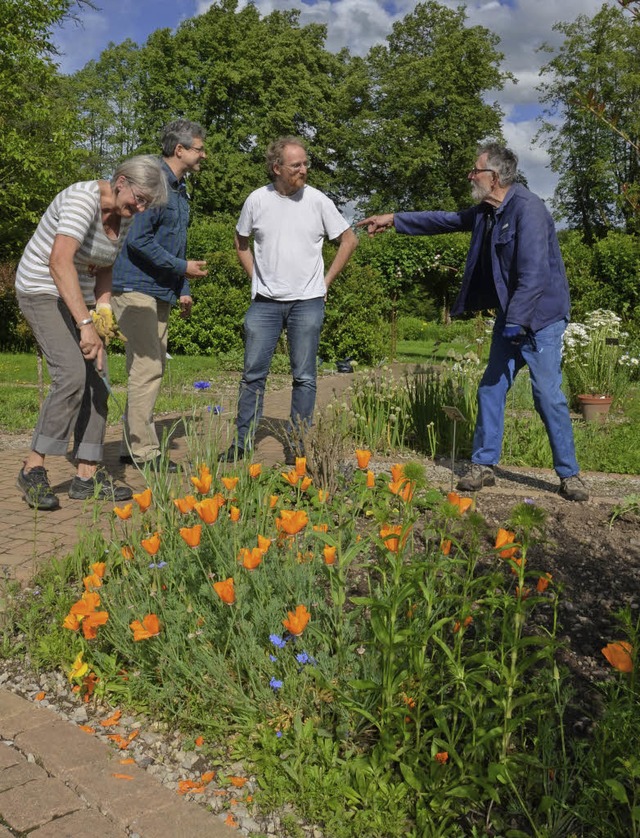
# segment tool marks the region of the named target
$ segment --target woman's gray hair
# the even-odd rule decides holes
[[[497,142],[488,142],[478,148],[477,156],[487,154],[487,167],[492,169],[496,172],[500,186],[507,186],[513,184],[517,178],[518,157],[512,150]]]
[[[148,206],[165,206],[168,199],[168,189],[165,174],[160,159],[153,155],[138,155],[125,160],[117,167],[111,180],[112,187],[120,176],[124,177],[148,202]]]
[[[160,135],[160,141],[163,157],[172,157],[178,144],[186,148],[191,148],[195,138],[205,139],[206,133],[199,123],[185,119],[179,119],[171,122],[164,126]]]
[[[285,147],[291,145],[297,146],[303,149],[307,153],[306,145],[300,138],[293,136],[287,136],[276,139],[268,147],[266,153],[266,162],[269,176],[271,180],[275,179],[274,165],[281,165],[283,153]]]

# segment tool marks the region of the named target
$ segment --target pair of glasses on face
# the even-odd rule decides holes
[[[200,155],[204,155],[206,152],[204,145],[200,145],[202,146],[192,146],[188,147],[188,150],[191,150],[195,152]]]
[[[479,168],[475,167],[470,170],[468,174],[471,176],[475,177],[477,175],[481,173],[486,173],[490,172],[494,174],[496,174],[497,173],[493,170],[488,168]]]
[[[298,163],[290,164],[281,164],[284,166],[294,171],[299,171],[303,168],[307,170],[311,169],[311,163],[308,161]]]
[[[126,179],[128,185],[130,189],[134,202],[138,209],[142,210],[146,209],[149,205],[149,199],[140,195],[135,191],[133,186],[130,180]]]

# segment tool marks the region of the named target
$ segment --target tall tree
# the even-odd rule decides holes
[[[42,212],[57,190],[69,182],[69,172],[78,169],[83,155],[73,149],[73,114],[62,93],[54,62],[55,51],[51,39],[51,28],[70,14],[84,0],[0,0],[0,144],[3,150],[0,165],[0,188],[2,195],[0,206],[0,260],[12,259],[18,255],[35,226]]]
[[[452,10],[432,0],[420,4],[394,27],[386,45],[373,47],[365,62],[355,61],[344,86],[354,104],[354,117],[344,114],[352,147],[348,162],[353,196],[364,211],[407,209],[423,205],[428,196],[429,204],[452,209],[468,202],[467,172],[478,142],[488,136],[499,137],[502,112],[497,105],[484,102],[487,91],[502,88],[509,75],[498,68],[503,57],[497,50],[498,38],[482,26],[467,27],[464,7]]]
[[[588,240],[601,237],[611,228],[638,231],[638,216],[624,196],[629,186],[640,182],[640,165],[637,149],[640,135],[640,21],[626,17],[621,9],[605,5],[591,18],[581,15],[572,23],[557,23],[555,28],[564,34],[565,40],[555,56],[543,67],[542,73],[550,79],[540,86],[541,99],[546,106],[544,123],[540,133],[549,150],[552,169],[560,174],[554,198],[556,213],[583,232]],[[596,120],[584,105],[585,94],[591,102],[603,103],[608,118],[622,134],[612,130],[605,122]],[[632,139],[631,145],[623,135]]]

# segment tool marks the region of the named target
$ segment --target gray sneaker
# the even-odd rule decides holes
[[[495,478],[494,467],[490,465],[484,465],[472,463],[468,473],[459,480],[456,489],[459,491],[472,492],[481,490],[485,486],[495,486]]]
[[[589,500],[589,494],[581,478],[577,474],[566,478],[561,478],[559,493],[564,499],[571,501],[583,502]]]
[[[59,500],[51,488],[48,478],[46,469],[42,466],[38,466],[25,473],[23,468],[20,472],[17,479],[17,485],[22,490],[24,499],[31,508],[50,511],[58,509],[60,505]]]
[[[92,499],[120,502],[131,499],[133,495],[132,489],[125,485],[115,486],[105,469],[98,468],[93,478],[83,479],[75,475],[70,486],[68,494],[71,499],[85,500]]]

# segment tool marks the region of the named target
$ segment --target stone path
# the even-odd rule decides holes
[[[237,833],[217,816],[196,803],[183,799],[136,765],[121,766],[118,753],[49,710],[0,688],[0,837],[28,835],[32,838],[75,838],[92,834],[98,838],[194,838],[223,838]],[[77,544],[79,528],[98,527],[108,532],[114,504],[83,503],[69,499],[66,494],[75,469],[66,458],[48,458],[47,465],[51,484],[60,497],[61,508],[53,512],[38,512],[28,508],[14,482],[30,443],[28,438],[20,438],[22,448],[14,444],[0,448],[0,568],[6,580],[28,581],[40,565],[53,556],[68,553]],[[266,392],[264,418],[258,437],[256,460],[270,466],[283,459],[283,447],[277,437],[289,413],[289,389]],[[113,476],[128,483],[136,492],[144,487],[144,476],[134,467],[119,464],[120,426],[108,429],[105,464]],[[352,374],[324,376],[319,379],[317,406],[319,410],[353,381]],[[171,457],[180,464],[187,458],[187,443],[180,430],[172,441]],[[234,404],[226,404],[221,415],[219,431],[224,439],[230,433]],[[164,426],[174,426],[179,416],[163,419]]]

